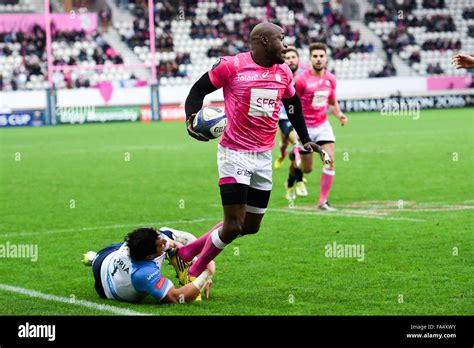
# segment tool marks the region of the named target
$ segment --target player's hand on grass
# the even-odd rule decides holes
[[[209,298],[210,289],[212,285],[212,280],[211,278],[207,284],[204,289],[205,297],[206,299],[210,299]]]
[[[215,261],[211,260],[210,263],[207,264],[206,268],[212,276],[213,275],[214,275],[216,269],[215,265]],[[210,288],[212,284],[212,279],[210,279],[208,283],[205,287],[204,290],[206,300],[207,299],[209,298]]]
[[[192,127],[193,122],[195,117],[196,117],[196,113],[193,113],[186,121],[186,123],[188,134],[192,137],[200,141],[208,141],[210,140],[206,137],[194,131]]]
[[[470,68],[474,68],[474,56],[472,56],[465,54],[458,54],[452,57],[452,63],[457,69],[464,68],[468,69]]]
[[[215,274],[216,266],[215,268],[215,263],[212,259],[207,265],[206,268],[212,276],[213,275]]]
[[[328,164],[332,162],[330,157],[329,155],[322,147],[315,143],[311,142],[306,142],[308,143],[304,144],[304,147],[306,151],[313,152],[313,151],[319,153],[321,160],[324,164]]]
[[[341,125],[342,126],[344,126],[348,121],[348,117],[346,115],[342,114],[338,117],[338,118]]]

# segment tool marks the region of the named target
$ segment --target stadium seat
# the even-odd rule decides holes
[[[380,36],[384,43],[385,49],[389,46],[416,71],[424,74],[424,67],[430,64],[434,66],[438,64],[442,67],[443,72],[461,74],[466,72],[462,69],[456,70],[449,64],[443,63],[440,52],[458,50],[462,49],[470,53],[472,39],[465,35],[467,28],[467,20],[463,18],[463,12],[473,6],[472,1],[449,1],[443,2],[445,8],[424,8],[422,1],[413,2],[414,6],[411,10],[404,9],[404,18],[400,20],[395,16],[390,15],[390,9],[397,9],[401,2],[394,0],[371,0],[373,4],[385,4],[382,8],[376,7],[380,10],[369,11],[365,15],[366,23],[370,29]],[[392,31],[387,35],[379,28],[381,23],[389,24]],[[419,52],[421,64],[410,58],[415,52]],[[416,45],[411,44],[402,37],[406,33]],[[455,26],[451,25],[452,20]]]

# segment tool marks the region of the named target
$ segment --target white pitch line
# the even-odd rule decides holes
[[[300,210],[296,208],[281,209],[277,208],[267,208],[267,211],[272,212],[279,212],[303,215],[314,215],[326,217],[328,216],[357,217],[375,219],[383,220],[406,221],[423,222],[427,221],[422,219],[404,218],[388,218],[376,215],[365,215],[358,213],[355,209],[354,213],[345,213],[340,211],[336,212],[331,212]],[[210,205],[214,207],[219,205]]]
[[[152,226],[158,224],[165,226],[165,225],[181,223],[192,223],[208,221],[217,220],[221,219],[216,217],[217,218],[203,218],[191,220],[160,221],[160,222],[147,223],[125,224],[118,225],[98,226],[79,228],[62,229],[41,231],[28,232],[28,231],[15,232],[0,234],[0,238],[39,235],[56,234],[74,232],[79,232],[95,230],[106,229],[117,229],[127,227]]]
[[[295,210],[290,208],[286,209],[268,208],[267,211],[286,213],[301,215],[314,215],[326,217],[337,216],[348,217],[377,219],[381,220],[402,221],[427,222],[422,219],[404,218],[392,218],[373,215],[349,214],[341,212],[329,212],[305,211]]]
[[[109,312],[120,315],[137,316],[145,316],[149,314],[139,312],[109,305],[92,302],[84,300],[76,300],[72,301],[71,298],[63,297],[55,295],[47,294],[32,290],[0,283],[0,290],[3,290],[15,293],[24,295],[35,298],[58,302],[90,308],[100,311]]]

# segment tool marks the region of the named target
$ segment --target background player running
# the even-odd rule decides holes
[[[285,108],[282,107],[279,114],[279,119],[278,123],[280,130],[281,139],[280,144],[280,156],[275,161],[274,168],[278,169],[282,167],[284,159],[286,156],[287,148],[290,143],[293,147],[289,156],[291,161],[289,171],[289,176],[285,184],[287,190],[286,195],[286,199],[293,200],[298,196],[307,196],[308,194],[306,186],[304,182],[302,170],[300,168],[299,147],[295,146],[299,142],[298,137],[288,118]],[[300,66],[298,50],[293,46],[291,46],[286,49],[285,58],[285,64],[288,65],[294,76],[305,71],[308,67]]]
[[[328,204],[328,198],[335,174],[334,160],[335,142],[335,137],[331,126],[327,118],[327,111],[328,105],[332,114],[336,116],[343,127],[346,124],[348,119],[341,110],[336,98],[336,77],[326,70],[327,62],[327,49],[325,44],[321,43],[313,43],[309,47],[311,65],[310,69],[299,75],[295,78],[296,86],[296,91],[301,100],[304,115],[308,128],[308,132],[311,140],[321,146],[329,155],[332,161],[328,164],[323,166],[320,187],[320,194],[318,208],[322,210],[335,210]],[[311,153],[305,153],[301,151],[301,167],[304,173],[310,173],[313,168],[313,157]]]
[[[271,153],[277,128],[278,114],[283,103],[288,111],[288,117],[305,147],[309,151],[317,151],[324,162],[329,162],[329,158],[320,146],[310,141],[303,116],[299,98],[295,93],[292,72],[284,62],[286,47],[283,29],[275,24],[265,22],[255,26],[250,34],[251,52],[240,53],[234,56],[221,57],[218,62],[193,85],[186,100],[185,106],[187,129],[190,136],[202,141],[208,141],[205,137],[193,131],[192,122],[195,115],[202,107],[204,96],[222,87],[224,94],[225,110],[228,120],[227,126],[218,146],[218,164],[220,192],[224,211],[223,225],[210,233],[201,237],[204,245],[198,258],[189,269],[190,280],[199,275],[205,269],[206,265],[220,253],[226,245],[239,236],[258,232],[269,201],[272,184],[272,157]],[[193,255],[186,255],[179,249],[177,255],[187,263]]]
[[[212,261],[200,276],[189,284],[186,280],[185,268],[189,265],[183,265],[181,260],[174,255],[170,254],[171,248],[176,248],[196,240],[192,234],[166,227],[157,230],[151,227],[143,227],[135,230],[127,235],[124,243],[118,243],[109,245],[97,253],[90,251],[84,255],[84,264],[91,266],[95,281],[95,288],[100,297],[104,298],[130,302],[139,302],[149,295],[153,297],[158,301],[169,303],[179,303],[200,300],[200,292],[204,290],[207,299],[209,295],[209,290],[216,267]],[[182,284],[188,283],[180,288],[175,288],[170,280],[163,276],[161,270],[165,255],[175,268]]]

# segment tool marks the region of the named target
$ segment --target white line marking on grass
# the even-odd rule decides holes
[[[0,238],[39,235],[56,234],[73,232],[94,231],[102,229],[117,229],[127,227],[152,226],[158,224],[163,226],[178,223],[193,223],[200,222],[218,220],[223,218],[204,218],[189,220],[162,221],[159,222],[147,223],[125,224],[115,225],[86,227],[82,228],[59,229],[55,230],[37,231],[31,232],[25,231],[15,232],[0,234]]]
[[[386,213],[380,213],[378,209],[370,208],[365,210],[359,209],[347,209],[342,206],[338,206],[338,210],[333,212],[323,211],[316,209],[313,205],[312,207],[308,206],[295,206],[286,210],[293,210],[310,212],[320,214],[339,214],[337,213],[345,214],[361,216],[386,216]]]
[[[436,208],[437,207],[431,208],[414,208],[400,209],[398,212],[408,213],[430,212],[442,212],[457,211],[461,211],[465,210],[474,209],[474,206],[450,206],[444,207],[443,206]],[[389,213],[396,212],[396,210],[392,209],[380,209],[379,212],[384,213]]]
[[[365,201],[363,202],[356,202],[348,204],[339,205],[343,212],[348,212],[353,213],[357,212],[362,214],[368,212],[380,215],[387,215],[391,213],[407,213],[430,212],[441,212],[456,211],[474,209],[474,205],[463,205],[454,203],[430,202],[417,203],[413,201],[403,201],[403,208],[398,208],[398,202],[392,201]],[[295,209],[299,209],[296,206]],[[303,207],[304,210],[307,207]]]
[[[293,208],[282,209],[280,208],[267,208],[267,211],[272,212],[278,212],[303,215],[331,216],[352,217],[357,217],[375,219],[383,220],[402,221],[427,222],[423,219],[403,218],[392,217],[394,218],[379,216],[387,214],[379,214],[375,211],[339,210],[335,212],[319,211],[315,210],[315,208],[305,207],[295,207]],[[211,206],[217,206],[216,204]]]
[[[138,146],[130,145],[132,146],[124,145],[119,145],[115,146],[111,146],[103,147],[99,149],[95,148],[58,151],[55,152],[56,155],[66,155],[83,154],[87,154],[94,153],[92,154],[113,152],[134,151],[181,151],[185,149],[185,145],[148,145]]]
[[[287,213],[301,215],[313,215],[330,217],[334,216],[351,217],[355,217],[375,219],[383,220],[400,221],[426,222],[427,221],[422,219],[404,218],[399,218],[393,217],[393,218],[376,215],[364,215],[355,213],[333,212],[323,212],[313,211],[297,210],[293,208],[284,209],[272,208],[268,208],[267,211],[274,212]]]
[[[113,306],[105,304],[101,304],[84,300],[77,300],[77,299],[72,302],[70,298],[47,294],[32,290],[0,283],[0,290],[3,290],[20,294],[35,298],[58,302],[90,308],[100,311],[109,312],[120,315],[126,315],[140,316],[151,315],[131,310]]]

